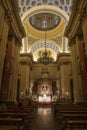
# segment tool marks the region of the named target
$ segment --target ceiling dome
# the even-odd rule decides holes
[[[47,51],[50,57],[54,57],[53,58],[55,62],[57,58],[57,54],[58,56],[59,52],[62,52],[68,49],[64,49],[67,48],[67,43],[68,43],[65,37],[64,36],[64,32],[65,28],[67,25],[69,18],[69,16],[64,11],[57,7],[49,5],[43,5],[39,6],[35,6],[35,7],[30,9],[25,12],[21,18],[22,21],[25,28],[26,33],[26,37],[23,39],[22,44],[23,45],[21,51],[21,53],[28,52],[28,53],[32,53],[34,61],[37,62],[39,58],[44,52],[45,48],[47,48]],[[47,57],[47,53],[46,56],[44,57]],[[63,46],[64,45],[66,46]]]
[[[36,29],[42,31],[48,31],[55,28],[56,27],[57,27],[60,22],[61,18],[58,16],[54,14],[50,13],[40,13],[36,14],[30,17],[29,20],[30,24]]]

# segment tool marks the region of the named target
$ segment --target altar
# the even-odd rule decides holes
[[[38,98],[38,102],[43,102],[41,103],[45,102],[48,103],[46,102],[51,102],[51,96],[47,96],[46,95],[42,96],[39,96]]]

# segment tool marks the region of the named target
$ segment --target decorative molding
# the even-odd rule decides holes
[[[36,51],[41,48],[44,48],[45,46],[45,42],[43,41],[41,42],[36,42],[36,44],[32,45],[31,50],[32,54]],[[47,41],[46,43],[46,47],[53,50],[55,53],[59,53],[59,50],[57,45],[50,41]]]
[[[7,22],[10,27],[11,25],[12,19],[11,18],[11,14],[9,10],[7,9],[6,8],[4,18]]]
[[[22,46],[22,42],[21,38],[19,38],[15,37],[15,41],[17,45],[18,43],[19,47]]]
[[[26,11],[22,17],[23,24],[27,19],[30,19],[28,18],[35,14],[40,13],[49,13],[47,12],[58,15],[59,16],[64,19],[65,22],[67,23],[69,19],[69,16],[62,10],[57,7],[52,6],[48,5],[40,5],[42,6],[35,7],[30,10]]]
[[[72,37],[74,38],[69,38],[69,46],[71,47],[73,43],[74,45],[76,42],[76,37]]]
[[[32,66],[33,62],[32,54],[30,53],[23,53],[25,54],[20,54],[19,63],[23,65],[29,65],[30,69],[32,70]]]
[[[75,36],[78,32],[79,29],[81,32],[81,20],[82,22],[84,18],[87,14],[86,11],[87,13],[86,9],[87,5],[87,1],[85,0],[80,1],[82,0],[77,1],[79,0],[75,1],[77,0],[73,0],[73,3],[72,8],[73,8],[69,22],[64,34],[66,36],[70,38],[71,37],[75,37]]]
[[[12,35],[8,35],[8,40],[11,41],[13,40],[14,36]]]
[[[2,32],[4,25],[4,18],[5,12],[2,5],[0,3],[0,42],[2,38]]]
[[[66,59],[64,60],[59,61],[59,64],[64,65],[68,65],[72,62],[71,61]]]
[[[10,26],[13,30],[14,31],[14,35],[16,35],[16,36],[19,40],[23,38],[25,35],[25,31],[21,21],[20,16],[18,12],[18,8],[16,0],[11,0],[13,1],[9,0],[5,0],[7,1],[2,0],[3,5],[5,12],[5,18]]]
[[[23,65],[29,65],[29,61],[25,60],[20,60],[20,63]]]
[[[80,21],[81,23],[84,22],[84,21],[87,17],[87,8],[85,7],[80,13]]]
[[[81,41],[83,41],[84,40],[83,35],[77,35],[78,39]]]

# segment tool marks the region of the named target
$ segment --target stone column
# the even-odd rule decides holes
[[[19,62],[20,64],[20,71],[19,69],[20,73],[20,98],[29,97],[29,91],[30,87],[29,89],[30,85],[30,77],[32,66],[32,55],[29,53],[22,53],[24,54],[20,54]]]
[[[81,35],[79,36],[77,36],[76,39],[76,57],[77,67],[78,81],[79,94],[80,98],[79,100],[82,102],[84,99],[84,97],[82,85],[82,78],[80,64],[80,57],[79,48],[79,44],[83,42],[82,41],[83,37]],[[80,37],[80,39],[78,38]]]
[[[70,95],[69,97],[70,91],[70,86],[69,75],[68,62],[62,62],[61,65],[60,69],[61,75],[61,82],[62,94],[62,98],[69,99],[70,99]]]
[[[78,90],[77,85],[78,87],[77,80],[77,75],[76,62],[76,56],[75,45],[75,41],[75,40],[71,42],[73,42],[71,46],[70,45],[71,50],[72,64],[72,69],[73,79],[74,93],[74,102],[77,102],[79,100],[78,97]]]
[[[9,89],[9,93],[8,100],[13,101],[11,102],[16,102],[17,94],[17,83],[18,79],[19,67],[19,62],[18,61],[20,49],[20,41],[16,38],[14,37],[12,41],[13,46],[12,50],[13,48],[12,53],[12,58],[11,71],[10,80]]]
[[[60,69],[60,65],[58,65],[58,86],[59,96],[61,99],[61,74]]]
[[[9,26],[5,18],[5,15],[4,18],[2,22],[4,23],[0,25],[1,27],[0,28],[1,32],[0,41],[0,88],[1,90],[1,85],[3,70],[4,63],[6,52],[6,48],[8,36],[9,28]],[[2,29],[2,30],[1,31],[1,29]]]
[[[83,17],[82,15],[82,28],[83,34],[85,45],[85,53],[87,58],[87,13],[86,15],[87,11],[86,10],[86,14],[85,12]]]
[[[8,101],[12,101],[12,95],[13,91],[12,93],[13,89],[12,91],[13,87],[13,78],[14,68],[14,64],[15,60],[14,62],[15,58],[15,55],[14,57],[15,53],[15,37],[13,36],[11,37],[12,47],[12,51],[11,64],[10,77],[9,82],[9,86],[8,97]]]
[[[4,9],[1,4],[1,1],[0,3],[0,41],[2,38],[2,32],[4,24],[4,17],[5,13]]]
[[[78,69],[78,62],[77,49],[77,39],[73,39],[71,42],[70,49],[71,47],[72,64],[72,69],[73,79],[74,93],[74,102],[80,102],[84,99],[83,98],[81,90],[81,81],[79,77],[79,76],[78,72],[79,74]]]
[[[21,72],[20,85],[20,98],[23,98],[27,96],[29,90],[29,86],[30,82],[29,84],[30,80],[29,82],[30,73],[30,69],[29,62],[27,61],[22,61],[21,64],[21,69],[20,67]]]

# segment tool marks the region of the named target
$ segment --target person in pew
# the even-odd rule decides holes
[[[1,105],[0,103],[0,112],[4,112],[8,110],[7,109],[6,104],[2,103]]]
[[[22,102],[18,102],[18,106],[15,108],[15,112],[19,113],[23,113],[24,111],[23,105]]]
[[[32,102],[30,98],[27,105],[29,108],[32,104]]]
[[[55,117],[58,111],[58,106],[60,105],[57,101],[54,105],[54,115]]]

